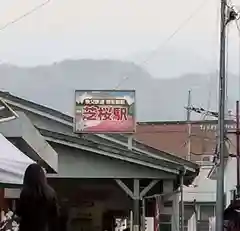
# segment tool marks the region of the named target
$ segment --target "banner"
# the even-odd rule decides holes
[[[77,90],[75,93],[75,124],[74,129],[76,133],[134,133],[136,128],[135,109],[135,90],[103,90],[99,91],[87,90]]]
[[[209,217],[209,231],[216,231],[215,228],[215,221],[216,223],[215,219],[216,221],[215,217]]]
[[[196,216],[196,212],[194,212],[191,217],[188,221],[188,229],[186,230],[191,231],[196,231],[197,229],[197,223]]]

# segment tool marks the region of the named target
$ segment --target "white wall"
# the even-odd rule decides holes
[[[197,202],[215,202],[216,200],[216,180],[212,180],[208,178],[209,171],[211,170],[211,166],[204,166],[202,167],[201,167],[199,175],[197,176],[191,186],[187,187],[184,187],[184,201],[187,202],[193,202],[195,199],[196,201]]]
[[[231,191],[235,189],[236,189],[237,179],[236,169],[237,169],[237,162],[236,158],[229,158],[229,159],[226,166],[225,171],[225,184],[226,200],[226,205],[228,206],[230,204],[231,196]]]
[[[191,187],[185,187],[184,190],[184,201],[187,202],[192,202],[196,199],[196,202],[216,202],[216,180],[212,180],[208,178],[208,175],[211,169],[211,167],[209,166],[205,166],[200,169],[200,171],[199,175],[194,181]],[[237,166],[236,162],[236,158],[229,158],[225,168],[225,181],[224,188],[226,195],[226,205],[229,205],[231,198],[231,191],[235,189],[236,189],[236,166]]]

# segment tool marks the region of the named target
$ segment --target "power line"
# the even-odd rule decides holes
[[[52,0],[48,0],[43,3],[39,5],[38,5],[29,11],[20,16],[15,19],[14,19],[11,21],[10,21],[1,27],[0,26],[0,31],[2,31],[9,27],[10,26],[18,22],[28,16],[34,13],[38,10],[40,9],[49,3]]]
[[[206,155],[205,154],[206,150],[206,146],[208,145],[209,140],[205,139],[209,136],[207,135],[208,131],[207,130],[203,130],[205,131],[202,131],[205,135],[200,138],[202,142],[201,141],[201,146],[202,154]],[[208,96],[207,105],[207,111],[209,111],[211,106],[211,103],[212,89],[211,90],[212,80],[213,79],[210,75],[209,82]],[[188,138],[188,142],[184,142],[184,147],[187,143],[191,142],[192,137],[191,130],[190,128],[190,133]],[[219,11],[218,7],[216,7],[217,9],[217,24],[219,23]],[[206,113],[204,113],[202,119],[205,120],[207,118],[208,114]],[[204,59],[203,60],[209,65],[209,62]],[[190,150],[190,158],[193,153],[191,153],[191,147]],[[216,24],[216,27],[214,28],[218,28],[218,27]],[[188,105],[188,107],[190,106],[192,105]],[[192,110],[188,110],[186,111],[190,111]],[[215,34],[217,32],[216,30]],[[210,72],[212,71],[211,69]],[[202,58],[201,56],[200,58]],[[198,137],[200,137],[199,135]]]
[[[201,107],[196,107],[192,106],[186,109],[189,110],[196,112],[194,113],[202,114],[218,118],[218,112],[207,110]]]
[[[139,64],[139,65],[143,65],[147,64],[149,60],[156,56],[159,52],[159,50],[163,48],[167,43],[181,31],[186,24],[192,20],[205,4],[207,1],[208,0],[203,0],[199,6],[191,13],[189,17],[182,22],[163,42],[153,51],[151,53],[144,61]],[[121,85],[124,82],[128,79],[129,79],[130,76],[129,75],[121,78],[119,82],[116,86],[115,89],[118,89]]]

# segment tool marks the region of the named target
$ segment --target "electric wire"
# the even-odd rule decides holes
[[[202,155],[206,155],[206,154],[209,150],[208,151],[209,142],[210,142],[209,138],[207,134],[208,134],[208,130],[203,130],[202,132],[203,134],[197,136],[201,139],[201,147],[202,151],[201,153]],[[212,88],[212,83],[214,83],[215,78],[212,78],[214,77],[210,75],[209,78],[209,82],[208,86],[209,86],[208,92],[207,107],[207,112],[210,111],[211,106]],[[219,11],[220,13],[219,7],[216,7],[216,27],[215,25],[216,30],[214,31],[214,35],[218,35],[218,31],[219,19]],[[200,119],[204,121],[207,119],[208,119],[209,113],[202,113]],[[218,74],[218,67],[216,67],[216,74]],[[214,87],[217,84],[213,84]],[[217,1],[217,6],[219,5]],[[216,50],[214,54],[218,53],[216,52]],[[211,47],[214,47],[214,43],[213,46]],[[195,153],[190,153],[193,154]],[[217,97],[216,98],[217,100]]]
[[[200,118],[204,120],[209,116],[214,116],[215,118],[215,115],[211,115],[211,112],[209,110],[211,105],[210,104],[212,90],[211,92],[211,86],[209,87],[208,100],[208,106],[207,104],[208,111],[207,109],[205,113],[202,113],[201,111],[202,117]],[[207,141],[206,140],[205,138],[209,138],[208,137],[205,133],[205,137],[204,139],[204,136],[202,136],[203,142],[202,146],[204,151],[205,147],[204,149],[205,146]],[[217,10],[217,24],[219,21],[219,10]],[[228,101],[229,99],[229,97],[226,90],[227,98]],[[227,67],[228,65],[228,53],[227,54]],[[211,85],[212,78],[210,78],[210,84],[208,85]],[[183,145],[184,146],[188,143],[185,141]],[[217,72],[216,72],[218,75],[218,68],[216,68]],[[229,6],[229,10],[231,8],[232,10],[232,7]],[[218,97],[216,97],[217,102],[218,101]],[[225,85],[227,85],[226,87],[227,89],[228,84]],[[208,63],[209,65],[209,62],[205,62]],[[218,28],[218,26],[215,27]],[[228,115],[228,113],[225,114]],[[204,132],[207,133],[207,131]],[[216,137],[217,139],[217,134]],[[228,51],[228,47],[227,50]]]
[[[226,102],[227,106],[229,102],[228,93],[228,84],[229,68],[229,28],[227,28],[226,43]],[[235,147],[229,138],[229,137],[226,136],[226,141],[228,145],[228,150],[230,151],[231,146]],[[228,9],[233,11],[236,12],[232,3],[231,0],[229,0],[229,2],[231,5],[230,7],[228,4]],[[238,24],[236,19],[235,22],[238,29]],[[239,90],[240,88],[240,79],[239,81]],[[240,90],[239,92],[239,99],[240,97]],[[239,44],[239,49],[240,47],[240,42]],[[238,13],[237,13],[238,15],[240,14]],[[240,70],[240,68],[238,69]],[[240,71],[239,72],[240,75]],[[227,110],[227,107],[226,108]],[[236,116],[235,117],[236,119]]]
[[[228,94],[228,75],[229,71],[228,70],[229,64],[228,59],[229,61],[229,38],[228,40],[229,36],[229,28],[227,28],[226,43],[226,100],[227,106],[229,101]],[[205,118],[209,115],[214,116],[216,116],[216,114],[218,118],[218,116],[219,115],[214,112],[214,113],[209,111],[209,109],[205,110],[206,109],[200,110],[203,108],[201,108],[197,111],[195,112],[200,113],[204,116],[202,117]],[[206,140],[203,139],[203,145],[202,143],[203,150],[206,144]],[[226,107],[226,111],[228,111],[228,107]],[[216,132],[216,140],[218,134]],[[208,107],[210,108],[210,106],[208,103]],[[226,115],[228,114],[225,111]],[[205,133],[207,132],[206,130]],[[217,147],[216,150],[217,152]],[[208,113],[210,112],[210,114]],[[203,151],[204,153],[204,150]]]
[[[203,0],[199,6],[191,13],[189,17],[182,22],[164,41],[153,51],[151,53],[148,57],[139,64],[140,65],[144,66],[145,65],[153,58],[157,55],[158,55],[162,48],[180,32],[197,14],[203,7],[207,2],[207,0]],[[130,74],[135,70],[131,70],[133,71],[130,71],[121,78],[119,82],[115,87],[114,89],[119,89],[119,88],[124,82],[130,78]]]
[[[181,30],[200,10],[206,2],[206,0],[200,4],[200,6],[182,23],[181,23],[179,27],[162,43],[158,46],[156,50],[153,51],[147,59],[142,62],[142,65],[144,65],[148,63],[148,61],[156,56],[160,49],[164,47],[172,38],[178,34]],[[6,29],[10,26],[20,21],[26,17],[34,13],[46,5],[51,1],[49,0],[47,0],[47,1],[39,5],[38,5],[29,11],[7,23],[1,27],[0,26],[0,31],[4,31]],[[127,76],[122,78],[116,87],[116,89],[120,87],[123,82],[129,78],[129,76]],[[209,99],[211,95],[211,91],[209,91],[209,95],[208,99]],[[210,107],[210,102],[208,102],[208,107]],[[207,116],[207,114],[204,115]],[[239,32],[240,34],[240,29]]]
[[[208,91],[207,104],[207,110],[210,110],[211,105],[212,89],[212,84],[216,81],[212,81],[214,80],[213,76],[209,75]],[[202,135],[202,143],[201,148],[202,146],[202,151],[204,154],[206,147],[206,139],[203,138],[206,137],[207,137],[207,131],[203,131],[204,135],[203,137]],[[219,18],[219,11],[218,7],[216,7],[217,11],[216,18],[217,19],[216,22],[217,24],[215,28],[216,28],[216,31],[214,31],[214,35],[217,34],[218,30]],[[191,135],[192,137],[191,133],[189,138],[188,136],[188,140],[185,141],[181,147],[181,148],[186,146],[188,142],[191,142]],[[208,114],[201,114],[200,120],[206,120],[206,119],[208,116]],[[213,71],[211,70],[210,70],[209,62],[204,59],[202,58],[204,57],[199,57],[207,63],[207,66],[209,69],[210,74]],[[214,44],[211,46],[214,47]],[[215,51],[214,55],[216,53]],[[218,70],[218,68],[215,69]],[[214,85],[215,87],[215,84]]]
[[[10,26],[20,21],[26,17],[34,13],[49,3],[50,3],[51,0],[48,0],[36,6],[22,15],[8,22],[2,26],[1,25],[0,30],[1,32],[8,28]]]

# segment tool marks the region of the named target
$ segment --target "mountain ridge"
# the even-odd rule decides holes
[[[48,65],[41,65],[34,67],[23,67],[7,64],[0,64],[0,73],[1,89],[19,97],[22,97],[40,104],[53,108],[69,115],[73,115],[74,101],[74,91],[78,89],[94,89],[92,90],[114,89],[120,81],[122,83],[119,89],[136,89],[137,121],[143,121],[180,120],[185,120],[185,114],[184,105],[186,107],[188,90],[192,89],[192,103],[197,106],[208,107],[213,110],[217,110],[217,86],[218,74],[214,73],[204,74],[192,73],[180,76],[177,78],[161,79],[153,78],[148,71],[132,62],[116,60],[102,60],[84,59],[82,60],[66,60]],[[229,74],[228,86],[231,91],[229,93],[230,108],[234,108],[234,102],[238,95],[237,76]],[[193,119],[199,119],[198,115],[193,115]]]

